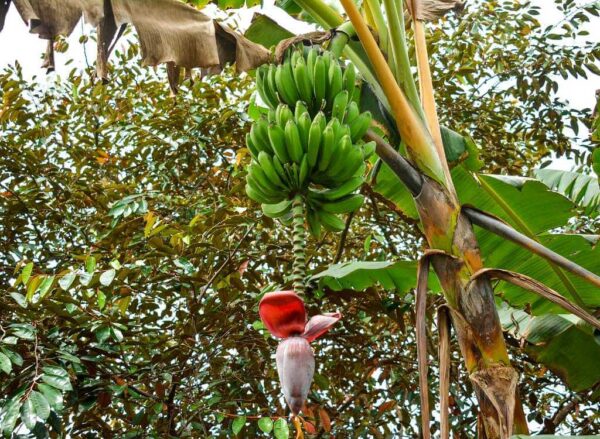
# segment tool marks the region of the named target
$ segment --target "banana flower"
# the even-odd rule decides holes
[[[303,300],[293,291],[278,291],[265,294],[259,305],[259,313],[263,323],[273,336],[283,339],[279,344],[276,354],[277,370],[285,399],[293,414],[297,415],[301,410],[308,395],[314,371],[314,355],[309,343],[325,333],[342,317],[339,312],[313,316],[307,323],[307,316]]]

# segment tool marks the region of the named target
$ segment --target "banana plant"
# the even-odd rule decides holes
[[[592,304],[578,293],[571,278],[576,277],[597,291],[600,286],[598,275],[543,245],[535,233],[484,177],[476,176],[475,184],[484,187],[508,217],[508,221],[466,204],[455,187],[456,173],[451,172],[446,155],[448,144],[438,120],[425,40],[425,21],[437,19],[447,11],[461,6],[456,1],[409,1],[406,12],[403,3],[383,1],[385,16],[378,0],[365,1],[361,10],[353,0],[341,0],[345,17],[320,0],[297,0],[298,4],[324,28],[337,28],[326,48],[335,56],[346,57],[359,71],[361,80],[368,85],[391,122],[383,133],[374,127],[364,133],[364,141],[374,142],[379,157],[405,186],[411,195],[415,210],[429,247],[419,264],[416,285],[417,342],[422,406],[422,436],[431,438],[428,400],[425,308],[430,264],[438,278],[446,303],[439,314],[440,328],[444,327],[440,361],[447,366],[449,326],[453,328],[479,404],[479,437],[505,439],[515,434],[528,434],[528,428],[517,388],[518,374],[511,365],[495,300],[494,287],[497,280],[531,292],[580,318],[592,327],[600,328],[600,323],[586,308]],[[544,259],[566,292],[564,296],[530,276],[502,268],[485,266],[474,224],[502,239]],[[261,87],[262,80],[259,72],[258,88],[262,98],[273,107],[278,101],[293,106],[301,97],[301,82],[289,75],[289,85],[277,90],[280,96],[269,96]],[[407,54],[405,23],[409,19],[412,24],[420,90],[418,95]],[[447,404],[448,373],[445,365],[441,370],[442,438],[449,437]],[[360,45],[350,42],[353,36],[359,37]],[[327,87],[331,85],[333,77],[327,77]],[[376,39],[371,29],[375,29],[380,38]],[[400,155],[399,150],[406,150],[406,156]]]
[[[294,374],[285,366],[288,350],[277,356],[285,396],[294,413],[298,413],[310,382],[313,360],[308,342],[328,329],[340,316],[327,314],[316,320],[323,327],[306,324],[301,295],[306,287],[305,229],[318,238],[322,228],[331,231],[346,231],[354,213],[364,200],[359,192],[369,171],[372,182],[380,171],[396,179],[379,179],[375,187],[401,203],[418,219],[429,246],[416,270],[411,264],[416,290],[417,338],[422,406],[422,435],[430,438],[430,430],[424,314],[427,288],[438,283],[447,303],[439,310],[441,374],[441,438],[449,437],[447,408],[449,329],[453,328],[479,404],[479,436],[492,439],[529,432],[516,386],[518,377],[509,360],[493,289],[498,285],[516,307],[525,289],[540,297],[534,304],[545,310],[557,307],[577,316],[590,327],[600,328],[600,323],[587,309],[598,307],[599,269],[584,258],[573,238],[545,233],[557,224],[524,216],[525,207],[511,203],[507,194],[531,189],[531,184],[510,178],[478,175],[460,166],[451,171],[447,153],[459,143],[469,150],[469,141],[439,125],[426,45],[426,21],[437,19],[448,10],[461,7],[455,0],[364,0],[360,10],[353,0],[341,0],[345,17],[321,0],[295,0],[323,29],[335,29],[324,38],[324,48],[283,50],[280,64],[261,67],[256,73],[258,91],[268,110],[256,120],[246,142],[253,159],[247,173],[247,195],[260,203],[265,215],[281,219],[283,225],[292,227],[294,265],[291,280],[295,292],[268,293],[260,304],[261,318],[274,334],[286,338],[280,346],[299,345],[303,374]],[[116,23],[132,23],[143,43],[151,40],[152,30],[161,34],[160,42],[185,41],[177,51],[173,44],[142,44],[146,63],[167,62],[171,88],[176,91],[181,67],[214,68],[235,61],[239,70],[248,70],[268,61],[268,52],[194,9],[174,0],[164,0],[142,8],[130,0],[90,1],[67,0],[61,15],[44,0],[14,0],[20,14],[42,38],[49,39],[47,63],[51,68],[55,36],[70,34],[81,15],[98,27],[98,77],[108,77],[107,58],[124,29]],[[575,179],[559,180],[542,171],[540,178],[577,201],[596,208],[597,198],[588,181],[585,191]],[[407,42],[407,22],[412,26],[419,88],[412,73]],[[288,302],[294,304],[282,322],[272,323]],[[371,168],[367,161],[374,149],[381,161]],[[0,7],[0,24],[11,2]],[[438,277],[436,282],[429,277],[430,264]],[[541,264],[527,264],[533,254]],[[570,260],[562,254],[567,247],[573,256]],[[279,331],[285,325],[292,324],[292,331]],[[507,248],[517,255],[509,260]],[[339,216],[349,214],[345,221]]]

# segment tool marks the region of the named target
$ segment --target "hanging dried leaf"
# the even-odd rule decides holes
[[[79,0],[14,0],[14,4],[22,18],[30,26],[30,32],[38,34],[40,38],[53,40],[57,35],[70,35],[81,16],[81,5]]]
[[[418,266],[418,276],[416,292],[415,319],[418,367],[419,375],[419,385],[421,408],[421,415],[422,435],[424,439],[430,438],[430,415],[428,383],[427,338],[426,327],[427,288],[430,259],[430,255],[426,254],[420,260]]]
[[[1,32],[4,26],[6,15],[8,11],[11,1],[12,0],[0,0],[0,30]]]
[[[257,67],[269,61],[270,56],[270,52],[262,46],[252,42],[230,28],[223,24],[215,21],[216,41],[219,52],[219,63],[221,67],[227,63],[231,63],[235,62],[237,71],[246,71]]]
[[[499,279],[513,284],[537,294],[554,303],[585,321],[594,327],[600,330],[600,321],[581,307],[572,303],[555,291],[538,281],[525,275],[507,270],[490,268],[486,269],[482,269],[473,274],[471,278],[470,283],[482,276]]]
[[[443,16],[450,11],[459,12],[463,10],[464,6],[463,2],[456,0],[412,0],[407,3],[411,14],[416,20],[427,21],[434,21]]]
[[[238,71],[244,71],[252,69],[269,60],[269,51],[260,45],[250,41],[228,27],[213,20],[196,9],[177,0],[47,0],[13,0],[23,20],[30,25],[31,32],[39,34],[40,38],[52,40],[58,35],[69,36],[82,15],[87,23],[97,26],[98,38],[97,75],[106,80],[108,56],[128,23],[136,28],[141,47],[143,64],[152,66],[170,62],[169,75],[171,89],[176,91],[177,85],[175,73],[178,68],[184,67],[188,70],[197,67],[218,73],[226,63],[235,63]],[[0,30],[9,5],[9,0],[0,0]],[[49,49],[45,62],[52,68],[52,53]]]
[[[450,393],[449,389],[450,383],[450,338],[451,318],[449,309],[445,304],[437,309],[437,315],[439,338],[439,365],[440,383],[439,387],[440,399],[440,439],[449,439],[449,403]]]

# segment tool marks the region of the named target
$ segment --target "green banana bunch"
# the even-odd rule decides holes
[[[347,95],[347,102],[358,102],[360,98],[360,89],[357,85],[356,78],[356,70],[352,64],[343,67],[329,52],[321,53],[315,48],[306,50],[294,49],[281,65],[276,66],[272,65],[259,67],[256,74],[257,90],[263,102],[271,109],[276,109],[281,102],[291,108],[295,108],[297,102],[301,101],[312,117],[320,111],[324,111],[328,117],[333,110],[334,101],[340,92],[345,91]]]
[[[356,71],[352,65],[343,66],[329,52],[323,53],[314,48],[305,50],[292,49],[281,65],[265,65],[258,68],[256,74],[257,92],[270,111],[254,122],[245,139],[253,161],[248,168],[246,190],[249,197],[260,203],[265,215],[287,223],[291,220],[292,198],[300,193],[305,200],[308,228],[313,235],[319,236],[322,228],[331,231],[342,231],[346,223],[340,216],[354,211],[362,205],[363,196],[357,193],[363,184],[366,171],[366,161],[376,148],[373,142],[366,143],[362,140],[371,123],[370,112],[361,112],[359,107],[360,89],[357,85]]]

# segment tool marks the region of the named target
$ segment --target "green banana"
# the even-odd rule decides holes
[[[335,146],[335,134],[331,121],[326,127],[323,132],[321,145],[320,150],[320,156],[318,160],[318,170],[322,172],[328,167],[334,152]]]
[[[294,116],[290,109],[288,105],[284,104],[279,104],[275,112],[275,123],[281,127],[283,127],[286,125],[287,121],[292,120]]]
[[[259,191],[267,196],[272,197],[278,196],[281,191],[280,188],[276,187],[267,177],[262,169],[259,164],[253,162],[248,168],[247,178],[247,182],[251,184],[254,188],[259,190]]]
[[[327,119],[324,113],[325,112],[319,111],[315,117],[315,121],[317,118],[319,121],[319,125],[321,129],[322,133],[326,127],[327,123]]]
[[[367,159],[375,153],[376,149],[376,143],[375,141],[371,141],[367,143],[364,143],[362,146],[363,159],[365,160]]]
[[[301,52],[297,49],[296,49],[292,51],[291,56],[288,57],[290,62],[292,66],[295,66],[297,62],[299,59],[303,59],[303,56]]]
[[[292,182],[289,181],[287,174],[282,163],[277,156],[273,156],[272,158],[273,166],[278,175],[282,181],[283,182],[287,184],[285,185],[289,188],[293,186]]]
[[[307,108],[304,102],[302,101],[297,101],[295,106],[294,113],[294,117],[297,122],[301,116],[306,113],[309,113]]]
[[[273,94],[271,89],[268,87],[266,75],[268,74],[268,68],[264,65],[257,69],[256,74],[256,81],[258,93],[262,100],[267,106],[274,109],[278,102],[277,97]]]
[[[261,151],[258,156],[258,162],[264,174],[271,184],[285,189],[286,185],[280,178],[275,169],[270,155],[266,153]]]
[[[306,60],[307,70],[309,74],[309,78],[311,79],[311,83],[314,83],[314,67],[317,59],[319,55],[318,50],[314,48],[311,48],[307,55]]]
[[[343,122],[348,125],[352,125],[356,118],[360,115],[360,111],[357,103],[352,101],[347,105],[346,112],[344,116]]]
[[[339,199],[348,195],[352,193],[362,186],[365,180],[361,177],[355,177],[348,180],[340,186],[322,191],[312,191],[311,194],[314,194],[314,198],[323,200],[328,201],[333,201]]]
[[[355,120],[350,126],[351,136],[352,140],[355,142],[361,139],[365,135],[369,128],[372,120],[371,113],[368,111],[359,115]]]
[[[307,67],[304,58],[300,57],[294,65],[293,71],[295,83],[299,93],[300,98],[309,106],[311,106],[313,100],[313,96],[312,85],[311,80],[308,74]]]
[[[335,97],[333,101],[331,114],[333,118],[334,117],[342,121],[348,105],[348,92],[345,90],[340,91]]]
[[[250,136],[251,140],[258,151],[265,151],[272,154],[273,152],[269,139],[268,132],[268,127],[267,123],[265,119],[261,118],[254,123],[251,128],[250,132]]]
[[[320,239],[321,233],[321,223],[319,220],[317,215],[314,210],[308,208],[307,213],[307,218],[308,228],[311,235],[317,239]]]
[[[245,137],[246,141],[246,145],[253,159],[257,160],[258,154],[259,154],[259,150],[257,148],[254,144],[249,133],[247,133]]]
[[[362,204],[364,200],[364,196],[360,194],[355,194],[333,201],[320,203],[320,209],[325,212],[333,214],[343,214],[351,212],[357,210]]]
[[[317,216],[321,224],[328,230],[334,232],[338,232],[344,230],[345,226],[345,222],[337,216],[333,214],[323,211],[318,211]]]
[[[340,183],[346,181],[356,175],[358,170],[364,165],[364,161],[362,151],[359,147],[353,146],[349,150],[344,157],[345,165],[343,168],[339,169],[335,175],[332,175],[332,178]],[[363,172],[364,175],[364,169]]]
[[[304,151],[300,139],[299,135],[298,128],[294,122],[290,119],[285,126],[284,135],[285,133],[285,142],[287,149],[288,155],[292,161],[298,164],[301,162]]]
[[[301,144],[305,153],[308,149],[309,134],[311,126],[311,120],[309,115],[306,111],[297,120],[297,124],[300,137]]]
[[[290,161],[290,158],[287,152],[286,144],[285,139],[285,135],[283,129],[277,125],[270,125],[268,128],[268,135],[270,142],[271,147],[274,153],[279,159],[282,163],[286,163]]]
[[[343,88],[348,92],[350,101],[354,100],[355,96],[354,96],[358,88],[356,85],[356,71],[353,64],[346,65],[343,75]]]
[[[285,215],[291,211],[292,201],[290,200],[284,200],[279,203],[273,204],[268,204],[262,203],[261,208],[265,215],[271,218],[277,218],[281,217]]]
[[[318,57],[315,62],[313,78],[313,86],[315,98],[315,107],[320,110],[326,106],[327,88],[327,83],[328,81],[326,68],[324,58],[322,57]]]
[[[327,95],[328,107],[331,108],[334,100],[337,95],[342,89],[343,84],[342,71],[340,66],[337,60],[332,60],[329,67],[328,76],[328,86]]]
[[[310,126],[309,131],[307,147],[307,154],[309,167],[312,169],[316,165],[318,160],[322,134],[321,124],[319,116],[324,113],[319,113],[313,120]]]
[[[349,135],[344,135],[337,144],[337,150],[335,153],[335,160],[332,160],[329,165],[325,171],[325,173],[335,181],[339,181],[338,176],[341,170],[349,165],[348,157],[349,158],[351,151],[353,147],[351,139]]]
[[[282,102],[292,107],[298,99],[297,92],[291,72],[288,68],[289,66],[289,62],[285,62],[285,63],[278,66],[275,73],[275,82],[279,96],[282,98]]]
[[[277,68],[274,64],[270,64],[268,70],[266,73],[266,82],[272,94],[276,97],[278,102],[282,102],[282,97],[278,95],[275,79]],[[275,110],[276,105],[271,108]]]
[[[298,187],[301,189],[307,186],[308,186],[309,181],[307,179],[309,175],[309,170],[308,159],[307,154],[304,154],[299,168],[299,183]]]
[[[291,101],[287,104],[293,108],[295,104],[300,98],[299,92],[294,79],[293,68],[292,64],[289,60],[281,66],[284,71],[283,79],[286,86],[289,87],[289,93],[291,97]]]
[[[259,203],[272,204],[279,202],[280,201],[265,195],[255,188],[248,182],[245,187],[246,193],[251,199]]]

